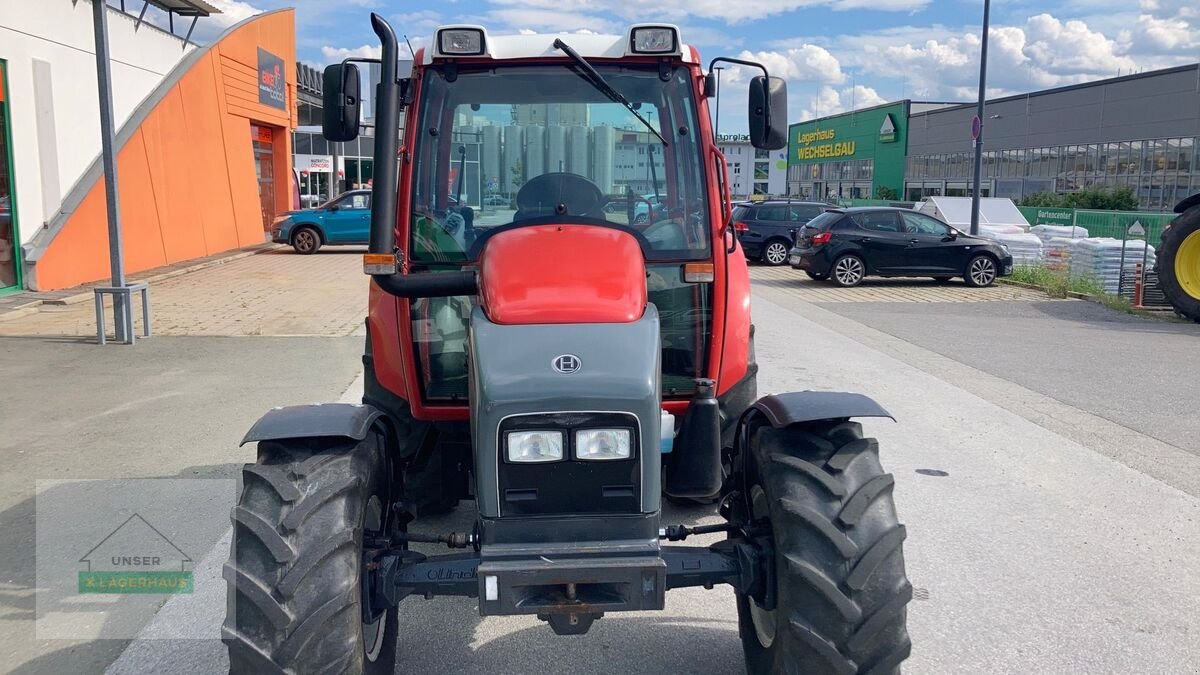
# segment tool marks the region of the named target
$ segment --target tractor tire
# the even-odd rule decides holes
[[[1200,322],[1200,207],[1194,206],[1175,218],[1169,227],[1164,230],[1157,253],[1156,270],[1162,291],[1177,313],[1186,318]]]
[[[363,531],[376,535],[394,530],[396,518],[391,514],[392,490],[384,432],[375,431],[361,442],[340,438],[300,439],[259,443],[258,463],[244,466],[242,495],[232,513],[234,533],[230,559],[223,571],[229,586],[227,614],[222,630],[232,674],[393,673],[398,632],[397,609],[388,609],[372,625],[363,624]]]
[[[898,673],[900,663],[910,654],[911,645],[906,626],[906,606],[912,597],[912,588],[906,576],[901,544],[905,538],[905,527],[898,523],[892,496],[893,478],[881,469],[876,440],[863,438],[860,424],[852,422],[831,421],[795,425],[785,428],[758,427],[752,434],[745,464],[746,507],[755,520],[768,517],[773,537],[776,575],[776,608],[766,611],[752,598],[738,593],[739,626],[749,674],[798,673],[813,674]]]

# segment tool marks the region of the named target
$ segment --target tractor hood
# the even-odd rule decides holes
[[[574,224],[548,224],[522,227],[498,233],[489,238],[479,258],[480,304],[491,322],[502,325],[631,323],[643,317],[647,303],[646,269],[642,249],[631,233],[608,227]]]

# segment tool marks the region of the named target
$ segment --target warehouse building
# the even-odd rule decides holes
[[[943,107],[948,104],[904,100],[795,124],[789,126],[788,176],[788,194],[810,200],[836,201],[843,199],[898,198],[903,189],[909,118],[912,113]]]
[[[1127,186],[1135,191],[1141,210],[1169,210],[1181,199],[1200,190],[1200,63],[997,99],[986,102],[984,120],[984,147],[981,194],[1018,200],[1038,192],[1068,193],[1094,186]],[[912,113],[909,119],[904,197],[913,201],[927,195],[969,196],[973,157],[971,130],[977,106],[969,104]]]
[[[292,152],[290,130],[296,123],[295,31],[293,9],[262,13],[233,26],[207,46],[195,45],[184,35],[160,29],[113,4],[106,4],[115,125],[115,148],[126,271],[132,273],[263,242],[274,215],[292,207]],[[5,2],[0,17],[0,294],[22,289],[55,290],[108,278],[109,263],[104,181],[99,155],[101,147],[92,4],[105,0]],[[217,9],[200,0],[151,1],[150,6],[202,21]]]

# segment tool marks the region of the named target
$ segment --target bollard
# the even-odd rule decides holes
[[[1135,265],[1135,276],[1133,300],[1133,308],[1142,309],[1144,278],[1143,263],[1138,261]]]

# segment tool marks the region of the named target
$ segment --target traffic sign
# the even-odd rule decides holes
[[[978,140],[981,134],[982,128],[982,123],[979,116],[975,115],[972,119],[971,126],[971,134],[973,140]]]
[[[1136,219],[1128,228],[1127,232],[1128,236],[1132,236],[1136,237],[1145,236],[1146,232],[1142,224]]]

